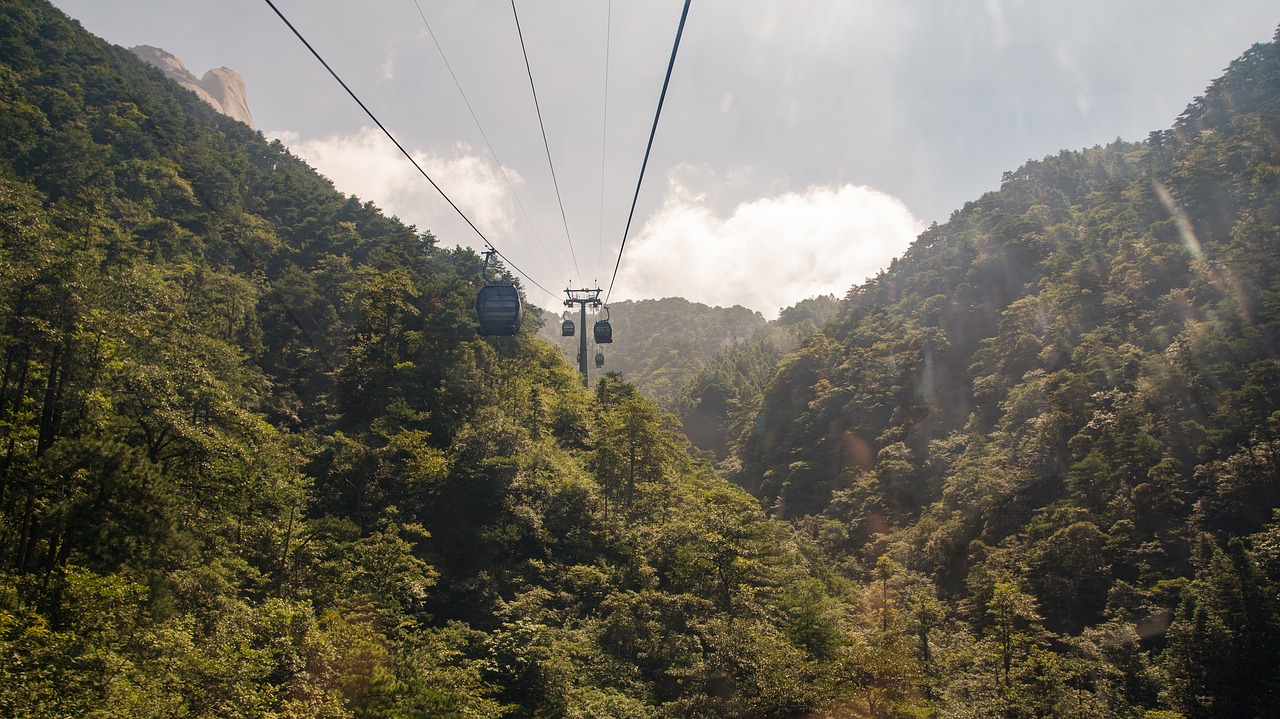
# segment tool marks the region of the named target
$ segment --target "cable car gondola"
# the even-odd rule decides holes
[[[479,290],[476,301],[476,310],[479,321],[479,334],[483,336],[511,336],[517,334],[522,322],[522,308],[518,290],[512,283],[499,281],[485,284]]]
[[[512,282],[503,280],[487,281],[488,269],[492,256],[496,251],[491,248],[484,253],[485,259],[482,271],[487,279],[478,292],[476,299],[476,311],[479,322],[478,333],[483,336],[513,336],[519,331],[522,321],[522,308],[518,289]]]
[[[608,310],[606,306],[605,311],[605,318],[596,321],[593,328],[594,334],[594,340],[596,344],[601,344],[612,343],[612,328],[608,318]]]
[[[575,326],[572,320],[566,317],[562,323],[562,336],[567,337],[572,337],[575,333]]]
[[[605,357],[602,350],[597,350],[595,357],[595,364],[597,368],[602,368],[605,363]]]

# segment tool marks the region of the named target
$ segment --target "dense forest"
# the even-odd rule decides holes
[[[642,394],[681,419],[681,430],[706,457],[721,461],[728,455],[730,439],[742,433],[740,423],[752,414],[778,361],[832,318],[839,304],[833,295],[812,297],[780,311],[779,317],[766,322],[760,314],[742,307],[713,307],[679,298],[616,302],[594,317],[607,317],[615,331],[612,343],[596,346],[588,333],[588,360],[593,363],[597,349],[606,356],[603,369],[590,368],[592,375],[618,373]],[[560,347],[567,360],[576,365],[580,336],[563,337],[559,321],[548,321],[538,336]],[[562,316],[579,325],[580,315],[571,312]],[[726,424],[730,412],[735,419]],[[588,314],[588,326],[595,320]]]
[[[1250,48],[1167,132],[1032,162],[925,234],[885,272],[837,301],[810,300],[731,340],[664,379],[662,405],[616,373],[585,389],[558,348],[537,338],[537,312],[515,338],[478,337],[472,303],[483,278],[482,259],[341,193],[283,146],[217,113],[124,50],[99,41],[42,0],[0,0],[0,715],[19,717],[1131,717],[1147,719],[1273,716],[1280,703],[1280,471],[1280,323],[1280,42]]]
[[[813,547],[765,515],[756,501],[693,460],[673,421],[626,384],[610,379],[588,393],[555,348],[533,338],[534,320],[516,338],[478,338],[473,305],[483,263],[469,250],[451,249],[333,187],[283,147],[218,114],[122,50],[97,41],[44,2],[0,3],[0,221],[3,225],[0,523],[0,715],[19,717],[108,716],[302,717],[775,715],[817,708],[838,694],[842,623],[856,608],[845,580],[816,561]]]
[[[647,397],[663,403],[669,401],[686,381],[721,349],[750,337],[767,324],[761,314],[743,307],[713,307],[679,298],[665,298],[658,300],[622,301],[610,304],[606,313],[588,314],[588,330],[596,317],[606,317],[615,331],[612,343],[598,346],[606,355],[604,371],[620,373]],[[539,336],[559,346],[568,360],[575,366],[580,337],[562,337],[559,321],[549,321]],[[580,316],[576,309],[561,315],[580,325]],[[588,344],[593,360],[596,348],[588,331]]]
[[[739,431],[726,472],[761,499],[774,518],[790,520],[834,562],[860,577],[880,576],[895,608],[886,615],[886,636],[914,646],[912,683],[947,716],[1137,716],[1232,717],[1277,716],[1280,682],[1280,301],[1280,35],[1276,41],[1249,49],[1167,129],[1145,139],[1050,156],[1006,174],[1001,186],[929,229],[887,271],[847,293],[836,318],[778,365],[755,412],[722,414]]]

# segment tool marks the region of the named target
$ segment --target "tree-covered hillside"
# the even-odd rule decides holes
[[[727,458],[730,446],[753,420],[765,384],[780,358],[816,331],[834,314],[838,304],[833,294],[810,298],[782,310],[778,318],[766,322],[760,314],[741,307],[712,307],[680,298],[618,302],[596,317],[608,317],[614,331],[612,344],[594,345],[589,326],[596,320],[588,314],[588,357],[592,377],[615,372],[649,398],[679,416],[683,432],[701,452],[718,461]],[[580,336],[562,337],[560,321],[548,321],[538,336],[557,345],[571,362],[576,362]],[[596,349],[606,354],[606,364],[601,370],[593,366]],[[566,315],[577,325],[580,321],[578,314]]]
[[[904,636],[918,634],[921,668],[948,713],[967,716],[1141,716],[1143,708],[1189,717],[1273,716],[1280,687],[1280,565],[1276,563],[1280,467],[1280,44],[1253,46],[1180,116],[1175,126],[1138,143],[1121,142],[1033,161],[1006,175],[1001,186],[925,232],[900,261],[846,297],[836,319],[780,364],[737,456],[737,477],[779,517],[796,519],[834,560],[885,573],[888,596],[894,580],[932,583],[950,610],[929,615],[953,646],[935,652],[898,589]],[[989,644],[994,658],[964,646]]]
[[[716,461],[723,461],[730,455],[731,449],[755,421],[765,387],[780,359],[810,337],[832,317],[839,305],[832,294],[807,299],[781,310],[779,317],[758,328],[747,340],[730,344],[696,366],[691,374],[685,377],[669,404],[680,419],[683,430],[693,444]]]
[[[614,313],[616,350],[629,341],[678,416],[665,413],[635,385],[607,375],[588,392],[557,348],[537,338],[537,316],[515,338],[479,338],[473,308],[483,262],[340,192],[282,146],[219,114],[121,49],[99,42],[42,0],[0,0],[0,717],[417,717],[1067,717],[1161,719],[1274,716],[1280,693],[1280,437],[1280,42],[1250,48],[1167,132],[1032,162],[928,232],[888,270],[842,299],[832,320],[822,298],[791,308],[775,324],[745,315],[741,334],[713,322],[682,355]],[[707,456],[757,497],[718,477]],[[661,367],[663,353],[697,361]]]
[[[857,587],[819,562],[815,548],[693,457],[674,422],[628,384],[610,380],[588,393],[554,347],[533,338],[536,317],[514,338],[478,338],[473,307],[483,265],[473,251],[441,248],[433,238],[341,193],[286,149],[214,111],[123,50],[96,40],[43,1],[2,0],[0,9],[0,592],[0,715],[16,717],[528,717],[799,716],[844,702],[855,690],[846,667],[877,651],[861,638],[870,621]]]
[[[729,308],[713,307],[679,298],[666,298],[658,300],[622,301],[609,305],[608,318],[613,330],[613,342],[597,347],[592,341],[591,326],[597,317],[588,312],[587,338],[593,375],[616,372],[635,385],[649,398],[667,404],[685,380],[718,351],[748,338],[766,324],[760,313],[738,306]],[[580,337],[562,337],[560,322],[549,319],[540,336],[560,348],[568,360],[576,366]],[[594,359],[596,348],[604,352],[607,362],[602,370],[595,370]],[[581,317],[575,307],[566,316],[578,325]]]

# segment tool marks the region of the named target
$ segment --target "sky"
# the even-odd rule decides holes
[[[926,227],[999,186],[1001,175],[1031,160],[1163,130],[1251,44],[1270,41],[1280,20],[1275,0],[693,0],[640,191],[641,168],[684,0],[272,0],[480,232],[473,231],[374,124],[263,0],[52,0],[91,32],[118,46],[155,45],[177,56],[197,76],[219,66],[242,74],[257,130],[283,142],[337,186],[434,235],[443,246],[495,246],[521,274],[528,300],[558,312],[565,287],[600,287],[611,301],[678,296],[712,305],[744,305],[772,319],[783,308],[814,295],[844,292],[890,265]]]

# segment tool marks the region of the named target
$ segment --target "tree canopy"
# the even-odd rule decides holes
[[[707,313],[680,300],[616,308],[617,368],[587,390],[556,347],[536,337],[538,312],[515,337],[479,337],[472,307],[484,267],[479,257],[340,192],[285,147],[214,111],[124,50],[100,42],[42,0],[0,2],[0,657],[0,712],[7,716],[380,717],[1237,717],[1273,713],[1280,642],[1280,375],[1276,286],[1280,267],[1280,44],[1252,47],[1165,132],[1030,162],[922,236],[902,259],[840,300],[815,297],[770,323],[743,309]],[[692,326],[668,337],[629,323],[651,309],[654,327]]]

